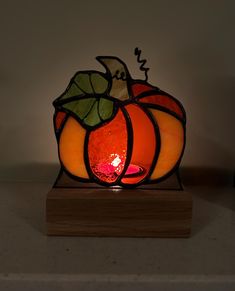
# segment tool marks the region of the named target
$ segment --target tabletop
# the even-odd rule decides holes
[[[45,204],[47,192],[51,189],[53,181],[0,181],[0,228],[1,232],[0,247],[0,290],[42,290],[69,290],[79,290],[103,290],[107,288],[111,290],[155,290],[160,287],[164,290],[235,290],[235,189],[232,184],[212,177],[206,182],[197,183],[198,173],[185,174],[185,188],[193,194],[193,217],[192,236],[188,239],[120,238],[53,237],[47,237],[45,233]]]

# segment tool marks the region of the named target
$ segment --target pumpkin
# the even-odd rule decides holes
[[[59,156],[63,170],[72,177],[84,182],[94,182],[107,186],[119,185],[125,187],[134,187],[144,183],[156,183],[166,178],[174,172],[178,167],[182,157],[185,145],[185,129],[186,117],[184,109],[180,102],[168,94],[142,80],[133,80],[125,64],[119,59],[115,57],[97,57],[98,61],[105,67],[106,73],[94,71],[82,71],[75,74],[65,92],[53,102],[55,108],[54,121],[54,126],[57,139]]]

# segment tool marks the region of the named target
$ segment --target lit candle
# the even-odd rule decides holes
[[[124,163],[119,155],[113,154],[111,156],[115,158],[110,162],[107,162],[99,163],[96,168],[98,169],[96,170],[106,176],[111,176],[117,174],[115,175],[120,175],[123,169]],[[130,164],[127,169],[125,174],[124,177],[138,176],[143,174],[145,170],[144,169],[143,167],[134,164]]]
[[[135,176],[143,174],[144,170],[142,167],[138,166],[139,165],[130,164],[127,169],[126,174],[125,172],[125,177],[131,176]]]

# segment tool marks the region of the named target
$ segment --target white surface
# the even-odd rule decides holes
[[[193,214],[193,226],[192,237],[188,239],[169,239],[93,238],[63,237],[46,237],[45,232],[45,204],[46,194],[51,187],[51,183],[45,183],[1,182],[0,187],[0,195],[1,199],[0,210],[0,290],[52,290],[82,290],[178,290],[182,291],[191,290],[235,290],[235,193],[234,188],[221,185],[215,188],[205,186],[197,187],[192,185],[187,187],[193,194],[194,203]]]

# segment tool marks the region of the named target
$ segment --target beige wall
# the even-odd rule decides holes
[[[196,0],[192,1],[141,0],[97,1],[47,0],[35,1],[1,1],[0,18],[1,43],[0,50],[0,88],[1,92],[0,137],[0,179],[35,177],[34,170],[43,163],[57,163],[57,150],[52,125],[53,109],[51,103],[66,87],[70,78],[76,70],[91,69],[102,69],[94,59],[95,55],[116,55],[127,62],[133,77],[141,77],[133,52],[134,46],[139,46],[143,51],[143,56],[148,59],[149,70],[149,81],[174,95],[184,104],[188,116],[187,135],[187,146],[182,165],[191,165],[211,167],[223,167],[233,170],[235,165],[235,140],[234,133],[235,115],[235,1]],[[46,174],[39,171],[39,178]]]

